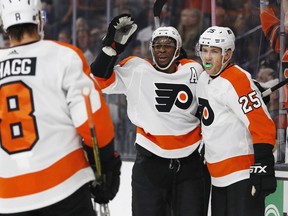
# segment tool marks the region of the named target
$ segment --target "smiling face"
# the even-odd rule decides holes
[[[158,65],[162,68],[164,68],[169,65],[170,62],[174,60],[173,59],[176,49],[176,43],[174,39],[169,37],[163,36],[154,39],[152,46],[152,50],[154,58]],[[170,73],[174,72],[176,72],[172,70],[175,69],[175,65],[171,64],[172,65],[162,72]]]
[[[222,49],[217,47],[203,45],[201,49],[200,55],[201,57],[202,63],[206,71],[210,76],[214,76],[216,75],[223,69],[222,66],[227,63],[227,62],[230,58],[232,54],[232,51],[230,50],[227,51],[224,55],[223,57],[222,53]]]

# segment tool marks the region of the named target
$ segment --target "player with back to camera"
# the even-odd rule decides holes
[[[0,0],[0,13],[4,31],[9,35],[11,47],[0,50],[0,86],[1,90],[0,107],[0,215],[19,216],[33,216],[37,215],[54,216],[95,216],[91,199],[91,192],[96,196],[95,201],[102,203],[107,203],[115,197],[119,186],[121,161],[119,155],[114,155],[114,130],[108,107],[105,102],[99,88],[90,76],[90,68],[80,50],[71,45],[54,41],[43,40],[43,19],[40,0]],[[102,165],[103,174],[107,180],[101,188],[90,186],[95,177],[84,151],[82,140],[91,165],[94,166],[92,145],[84,99],[81,93],[82,87],[90,87],[91,91],[90,97],[91,101]]]
[[[153,32],[150,47],[154,62],[134,56],[130,56],[114,65],[118,56],[126,47],[137,27],[129,14],[121,14],[113,19],[109,25],[106,36],[103,41],[103,49],[91,65],[92,71],[105,94],[126,94],[128,115],[131,121],[137,128],[137,132],[135,144],[137,154],[132,173],[132,208],[133,216],[165,216],[170,215],[185,216],[189,215],[198,216],[206,215],[207,211],[210,183],[208,174],[200,158],[198,147],[201,140],[201,132],[199,119],[195,116],[197,108],[195,97],[195,90],[198,77],[203,70],[202,66],[195,61],[183,58],[178,60],[182,43],[181,37],[176,29],[172,27],[160,27]]]
[[[212,26],[203,32],[199,40],[200,56],[205,70],[200,76],[197,86],[196,93],[198,100],[201,119],[202,132],[203,140],[205,144],[205,157],[211,177],[212,185],[212,193],[211,204],[213,216],[263,216],[265,209],[265,197],[276,190],[276,181],[274,167],[274,162],[273,149],[276,137],[276,133],[275,126],[261,97],[261,94],[251,78],[250,74],[238,66],[231,63],[231,59],[235,46],[235,37],[233,32],[227,27]]]

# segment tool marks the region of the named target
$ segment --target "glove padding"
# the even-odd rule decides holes
[[[102,168],[103,182],[101,185],[92,183],[90,186],[90,191],[94,199],[94,201],[100,204],[106,204],[110,201],[113,200],[117,193],[119,189],[120,183],[120,177],[121,171],[120,173],[122,162],[119,154],[117,153],[113,159],[105,163],[101,164]]]
[[[273,146],[269,144],[254,144],[255,160],[255,164],[250,167],[250,173],[251,191],[251,195],[256,198],[261,197],[265,197],[270,194],[275,192],[277,185],[277,183],[275,175],[274,164],[274,158],[272,150]]]
[[[119,54],[124,51],[125,47],[127,46],[136,30],[137,30],[137,24],[135,24],[133,18],[128,14],[121,14],[121,15],[114,17],[110,23],[108,27],[108,29],[107,33],[102,42],[103,46],[106,46],[111,47]]]

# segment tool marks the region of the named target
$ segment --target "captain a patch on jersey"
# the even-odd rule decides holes
[[[8,59],[0,62],[0,80],[1,80],[7,77],[16,76],[35,76],[36,70],[36,57],[32,57],[30,58],[20,58]]]
[[[183,84],[160,83],[159,83],[155,83],[155,85],[157,89],[155,91],[157,95],[156,100],[157,104],[155,105],[157,110],[160,112],[170,112],[174,104],[179,108],[184,110],[189,108],[193,100],[193,95],[190,89],[187,85]]]

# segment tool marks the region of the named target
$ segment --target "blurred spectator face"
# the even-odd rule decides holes
[[[80,17],[78,18],[77,18],[76,23],[76,27],[77,31],[79,29],[88,29],[89,27],[86,20],[84,18]]]
[[[226,13],[224,8],[223,7],[217,6],[216,9],[216,25],[221,26],[225,26],[225,15]]]
[[[83,52],[87,50],[88,49],[90,44],[88,43],[90,42],[89,39],[89,32],[86,30],[79,30],[77,33],[77,45]]]
[[[184,9],[181,13],[181,21],[180,21],[182,25],[189,26],[193,26],[197,25],[199,21],[200,15],[197,10],[198,9]]]
[[[69,33],[64,32],[60,32],[58,35],[58,41],[67,43],[71,43],[71,39],[70,35],[67,34]]]

